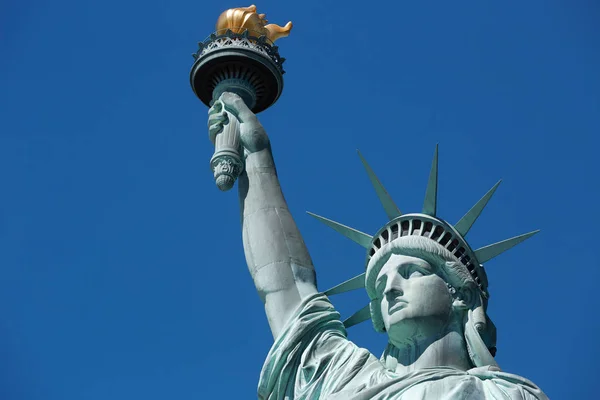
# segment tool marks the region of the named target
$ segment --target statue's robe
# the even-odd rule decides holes
[[[442,367],[422,369],[403,375],[388,370],[382,362],[368,351],[357,346],[346,337],[346,332],[339,315],[325,295],[317,294],[305,299],[290,319],[270,350],[262,370],[258,390],[258,397],[262,400],[315,400],[319,399],[336,400],[407,400],[434,399],[439,400],[462,399],[522,399],[526,400],[547,399],[540,389],[531,382],[519,376],[483,367],[476,368],[466,371]]]

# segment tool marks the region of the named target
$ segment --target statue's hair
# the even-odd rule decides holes
[[[416,257],[424,260],[431,264],[439,275],[449,284],[457,288],[462,288],[466,286],[476,285],[470,273],[450,251],[431,239],[419,236],[407,236],[398,238],[386,244],[378,251],[373,256],[370,260],[367,267],[366,282],[366,288],[369,295],[372,300],[377,298],[374,283],[383,265],[388,261],[392,254],[402,255]]]

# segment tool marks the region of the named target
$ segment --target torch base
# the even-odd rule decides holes
[[[250,37],[246,34],[236,34],[229,31],[224,35],[218,36],[214,35],[206,42],[201,44],[201,49],[193,56],[197,59],[190,72],[190,83],[195,93],[203,103],[210,107],[214,98],[226,91],[235,93],[241,96],[252,111],[257,114],[269,107],[277,101],[283,89],[283,73],[282,64],[284,59],[280,58],[276,46],[272,46],[263,39]]]

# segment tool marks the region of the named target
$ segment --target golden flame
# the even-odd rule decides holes
[[[284,27],[274,24],[268,24],[264,14],[257,14],[255,4],[248,7],[235,8],[224,11],[219,17],[216,26],[217,33],[223,33],[228,29],[235,33],[242,33],[247,30],[253,36],[266,36],[271,42],[275,42],[279,38],[288,36],[292,28],[292,21],[288,22]]]

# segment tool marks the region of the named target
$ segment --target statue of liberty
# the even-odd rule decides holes
[[[227,90],[221,90],[211,101],[208,124],[210,140],[215,144],[231,124],[235,126],[235,141],[243,151],[243,165],[238,182],[244,252],[249,270],[264,307],[274,340],[261,372],[258,388],[258,399],[316,400],[453,399],[548,399],[537,386],[523,377],[501,371],[494,359],[496,330],[486,311],[489,295],[484,263],[536,233],[532,232],[475,250],[471,249],[465,237],[495,191],[499,182],[486,193],[454,226],[437,216],[438,152],[436,148],[421,213],[402,214],[362,156],[361,160],[390,221],[372,236],[312,213],[316,218],[366,249],[365,272],[323,293],[317,289],[315,268],[301,235],[288,209],[278,177],[269,138],[257,117],[243,98]],[[348,340],[346,328],[370,319],[375,330],[388,336],[388,344],[379,358]],[[343,322],[329,299],[329,295],[365,288],[371,302]],[[239,15],[245,18],[254,13],[256,7],[252,6]],[[260,30],[266,23],[262,14],[254,23]],[[231,164],[226,160],[219,171],[232,171]],[[242,87],[239,93],[248,93],[247,87]],[[233,180],[223,186],[231,187]]]
[[[376,235],[371,236],[319,216],[315,217],[367,249],[366,272],[322,294],[317,288],[315,271],[308,251],[287,206],[278,178],[268,136],[257,118],[237,95],[224,92],[209,111],[209,133],[213,142],[227,121],[227,110],[240,122],[240,139],[244,149],[245,167],[238,184],[241,211],[243,244],[249,270],[261,299],[275,340],[262,369],[258,391],[259,399],[353,399],[547,399],[542,391],[531,382],[519,376],[501,371],[495,361],[495,327],[486,313],[488,295],[486,273],[481,264],[531,236],[533,232],[472,251],[464,238],[496,189],[498,183],[454,226],[436,216],[437,186],[437,148],[435,154],[422,213],[402,214],[362,157],[369,176],[390,220]],[[388,345],[379,358],[347,339],[346,328],[371,318],[375,330],[388,334]],[[326,295],[365,287],[371,301],[368,305],[343,322]]]

